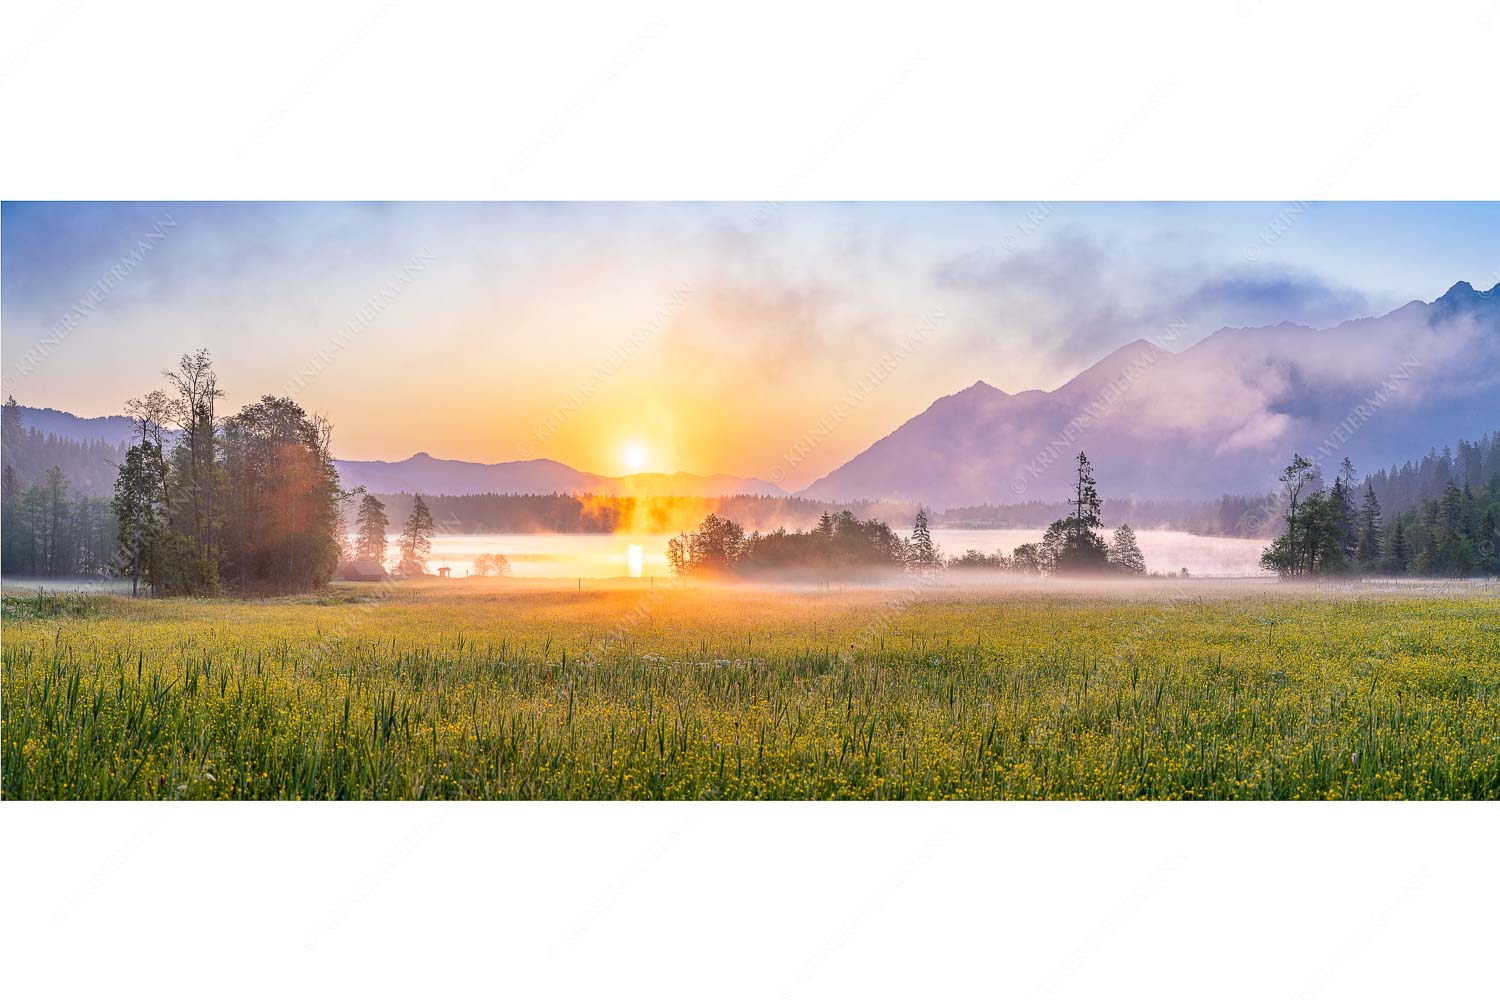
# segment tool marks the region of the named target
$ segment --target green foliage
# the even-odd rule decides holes
[[[0,526],[4,526],[0,544],[0,571],[11,576],[58,578],[101,575],[109,569],[115,543],[115,524],[108,502],[98,497],[73,495],[70,482],[57,465],[47,469],[41,478],[27,485],[14,467],[6,464],[0,477]]]
[[[343,498],[332,463],[329,425],[288,398],[265,396],[221,422],[214,414],[221,394],[206,350],[182,356],[177,369],[164,373],[173,393],[156,390],[126,404],[138,427],[138,440],[127,451],[117,479],[112,507],[121,528],[115,570],[158,596],[217,594],[225,585],[240,593],[289,593],[319,588],[330,581],[339,559],[338,506]]]
[[[1315,479],[1315,471],[1307,460],[1297,455],[1281,479],[1287,488],[1288,511],[1285,531],[1263,552],[1262,565],[1285,576],[1357,573],[1459,577],[1500,575],[1500,535],[1495,528],[1500,519],[1500,473],[1478,487],[1447,481],[1434,496],[1418,497],[1413,507],[1387,519],[1372,478],[1366,480],[1363,504],[1357,514],[1351,505],[1353,472],[1346,459],[1331,491],[1316,490],[1302,498],[1298,490]]]
[[[50,592],[40,588],[33,594],[7,594],[0,598],[4,618],[10,622],[43,620],[96,618],[105,613],[109,606],[108,597],[75,592]]]

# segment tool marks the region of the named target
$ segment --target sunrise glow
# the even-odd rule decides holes
[[[623,457],[626,467],[633,472],[642,470],[648,461],[649,455],[644,445],[637,442],[631,442],[624,448]]]

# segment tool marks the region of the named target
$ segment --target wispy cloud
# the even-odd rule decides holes
[[[1168,323],[1183,333],[1176,349],[1192,343],[1222,327],[1271,325],[1288,321],[1320,328],[1370,312],[1371,299],[1363,292],[1286,265],[1233,263],[1221,266],[1155,257],[1149,247],[1101,239],[1070,228],[1033,248],[1000,258],[964,253],[937,262],[930,275],[936,290],[961,294],[969,301],[971,335],[976,341],[992,343],[1001,337],[1047,360],[1058,378],[1076,371],[1080,360],[1093,358],[1137,339],[1152,339]]]

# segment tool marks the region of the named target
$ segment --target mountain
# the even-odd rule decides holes
[[[335,461],[335,467],[346,490],[361,486],[374,493],[422,493],[435,495],[588,493],[625,496],[688,496],[715,497],[744,494],[784,496],[784,491],[767,481],[722,475],[702,476],[679,472],[672,474],[648,473],[622,477],[608,477],[577,470],[558,462],[544,459],[488,464],[440,459],[423,452],[401,461]]]
[[[767,481],[720,474],[711,475],[646,473],[614,478],[577,470],[558,462],[544,459],[490,464],[440,459],[423,452],[397,462],[335,460],[335,467],[346,490],[361,486],[374,493],[421,493],[433,495],[590,493],[623,496],[667,496],[718,497],[740,495],[784,496],[786,491]],[[107,475],[91,492],[108,493],[114,481],[114,464],[121,459],[115,450],[132,438],[130,418],[122,416],[84,418],[54,409],[22,406],[18,408],[24,428],[57,438],[62,444],[105,442],[109,460],[102,467]]]
[[[71,413],[50,408],[19,406],[18,410],[23,424],[28,429],[35,429],[44,436],[50,435],[81,442],[104,441],[107,445],[116,446],[129,443],[133,436],[133,422],[127,416],[108,416],[88,418],[78,417]]]
[[[1263,493],[1276,488],[1275,478],[1295,449],[1332,469],[1345,454],[1367,471],[1493,425],[1500,402],[1500,285],[1484,293],[1461,281],[1433,303],[1415,301],[1381,317],[1362,318],[1321,330],[1285,323],[1272,327],[1222,330],[1175,354],[1141,339],[1116,350],[1058,389],[1008,394],[981,382],[945,397],[797,495],[831,500],[884,499],[948,506],[1059,498],[1070,481],[1075,455],[1088,452],[1103,495],[1144,498],[1207,498],[1226,493]]]

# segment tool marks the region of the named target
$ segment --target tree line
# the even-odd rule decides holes
[[[471,534],[502,533],[610,534],[626,531],[644,534],[668,534],[697,523],[710,512],[734,521],[748,529],[811,528],[828,504],[803,498],[745,495],[720,497],[618,496],[591,493],[489,494],[423,495],[433,518],[449,532]],[[913,517],[916,504],[869,501],[839,504],[862,518],[876,517],[890,521]],[[392,523],[402,523],[413,507],[413,493],[379,493]]]
[[[1366,478],[1360,491],[1356,470],[1345,457],[1331,487],[1323,489],[1318,468],[1307,458],[1296,453],[1280,478],[1285,502],[1284,530],[1264,551],[1260,564],[1284,577],[1362,574],[1455,577],[1488,576],[1500,573],[1500,466],[1489,467],[1488,478],[1481,483],[1448,479],[1439,486],[1429,475],[1433,467],[1454,471],[1451,462],[1404,466],[1409,474],[1385,477],[1384,487],[1417,490],[1395,514],[1388,513],[1372,476]],[[1487,468],[1481,453],[1468,474],[1483,474]]]
[[[1078,454],[1075,484],[1067,515],[1052,522],[1040,542],[1020,545],[1010,555],[972,551],[946,559],[932,537],[926,508],[918,507],[910,537],[902,538],[879,518],[860,519],[849,510],[823,512],[816,526],[809,530],[746,533],[742,525],[712,512],[693,530],[668,541],[667,559],[676,575],[756,576],[765,574],[849,577],[884,571],[995,570],[1034,574],[1092,575],[1105,574],[1145,574],[1146,565],[1130,525],[1120,525],[1109,543],[1102,536],[1101,502],[1087,455]]]
[[[89,473],[104,456],[118,453],[103,441],[83,443],[41,434],[34,428],[25,428],[14,396],[6,399],[0,419],[0,538],[0,573],[13,576],[44,577],[90,576],[109,573],[115,553],[115,522],[107,500],[78,491],[68,472],[82,468]]]
[[[25,426],[21,407],[12,395],[4,401],[3,417],[0,421],[0,465],[11,467],[21,483],[32,483],[42,480],[55,467],[69,483],[71,491],[77,496],[98,497],[108,496],[125,448],[101,439],[81,441]]]
[[[10,576],[49,578],[106,575],[112,570],[116,542],[115,521],[106,499],[71,495],[69,480],[56,465],[32,483],[24,484],[14,467],[6,463],[0,483],[0,497],[4,497],[0,531],[0,573]]]
[[[1439,497],[1450,482],[1460,488],[1480,489],[1500,473],[1500,431],[1482,435],[1477,441],[1459,440],[1455,448],[1434,449],[1420,459],[1378,470],[1366,478],[1360,489],[1361,496],[1365,486],[1372,488],[1385,515],[1392,516],[1420,508],[1424,501]]]

